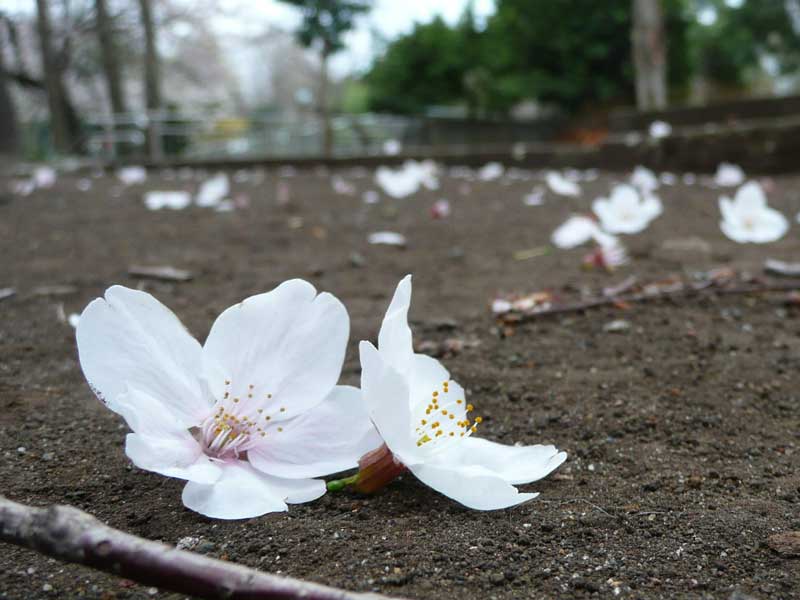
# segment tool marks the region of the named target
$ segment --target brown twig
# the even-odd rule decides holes
[[[387,600],[386,596],[369,593],[354,593],[295,579],[266,574],[246,567],[210,558],[122,532],[105,525],[90,515],[73,507],[56,505],[46,508],[36,508],[16,503],[0,496],[0,540],[32,549],[63,561],[80,564],[147,585],[201,598],[240,600]]]
[[[594,308],[611,305],[639,303],[654,300],[702,295],[730,295],[787,291],[800,291],[800,279],[791,281],[771,282],[724,287],[718,286],[710,281],[689,285],[684,285],[678,289],[668,289],[664,291],[611,296],[598,297],[579,302],[558,305],[528,313],[508,313],[499,316],[502,321],[511,324],[534,320],[541,317],[585,311]]]

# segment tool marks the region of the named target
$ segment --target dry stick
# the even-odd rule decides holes
[[[621,303],[633,303],[670,298],[685,297],[696,295],[729,295],[785,291],[800,291],[800,280],[787,281],[761,284],[730,287],[716,287],[712,281],[683,287],[679,289],[653,293],[642,293],[594,298],[586,301],[569,304],[555,306],[535,312],[513,315],[508,319],[504,319],[504,315],[500,315],[500,319],[512,324],[529,321],[545,316],[580,312],[593,308]]]
[[[210,558],[122,532],[105,525],[90,515],[73,507],[57,505],[46,508],[36,508],[13,502],[0,495],[0,540],[32,549],[66,562],[81,564],[147,585],[202,598],[240,600],[388,600],[388,597],[370,593],[355,593],[295,579],[270,575],[238,565]]]

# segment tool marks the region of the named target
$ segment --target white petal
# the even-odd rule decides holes
[[[320,403],[334,387],[341,372],[349,330],[349,319],[345,308],[339,300],[327,293],[317,295],[313,285],[296,279],[285,282],[272,291],[251,297],[223,312],[214,323],[203,350],[204,368],[214,395],[219,400],[226,390],[232,397],[245,399],[252,395],[261,406],[275,408],[274,420],[293,418]],[[285,407],[285,411],[279,413],[277,407]],[[225,388],[226,379],[232,383]]]
[[[720,227],[724,234],[730,239],[738,243],[746,243],[751,241],[750,236],[751,235],[749,231],[741,226],[738,222],[732,221],[724,220],[720,222]]]
[[[399,283],[383,320],[378,339],[378,347],[381,355],[387,363],[400,373],[404,375],[408,373],[413,353],[412,336],[408,323],[408,312],[410,304],[412,290],[411,275],[407,275]]]
[[[450,382],[450,373],[439,361],[429,356],[418,354],[414,354],[412,360],[412,367],[410,371],[409,385],[410,395],[410,404],[412,407],[424,402],[429,402],[433,391],[439,391],[445,381]],[[452,385],[457,385],[454,381]]]
[[[362,372],[361,377],[361,385],[362,397],[372,420],[384,441],[393,453],[405,464],[413,462],[416,455],[416,446],[411,437],[411,416],[409,400],[409,390],[407,380],[396,371],[385,363],[377,349],[370,342],[362,341],[359,347]]]
[[[409,466],[415,476],[428,486],[470,508],[478,510],[492,510],[510,507],[534,498],[539,494],[533,493],[520,493],[517,489],[500,477],[485,469],[478,467],[468,467],[457,469],[425,464]]]
[[[263,472],[284,478],[302,478],[317,477],[357,467],[359,459],[365,454],[381,445],[383,441],[371,421],[359,389],[348,386],[336,386],[329,396],[317,406],[298,417],[285,422],[282,432],[269,434],[261,445],[248,451],[248,459],[253,466]]]
[[[566,453],[560,452],[552,445],[508,446],[472,436],[465,438],[443,453],[437,464],[447,462],[460,466],[474,465],[482,467],[495,474],[511,484],[529,483],[544,478],[566,460]]]
[[[245,462],[237,461],[223,463],[221,476],[215,484],[187,483],[182,494],[183,503],[188,508],[211,518],[228,519],[239,519],[255,517],[271,512],[288,510],[287,503],[296,503],[309,501],[321,497],[325,492],[325,483],[320,480],[300,479],[290,480],[273,477],[259,472]]]
[[[217,481],[222,473],[220,467],[211,461],[202,451],[198,443],[186,432],[184,437],[158,437],[134,433],[127,435],[125,451],[127,455],[136,466],[142,469],[158,473],[163,475],[205,484],[209,484]]]
[[[173,313],[149,294],[119,286],[113,286],[106,291],[105,298],[96,299],[87,306],[80,318],[76,332],[80,361],[85,377],[99,398],[115,410],[115,402],[128,387],[140,390],[158,401],[186,428],[199,424],[209,407],[199,376],[201,361],[201,346],[187,331]]]
[[[760,212],[767,204],[766,196],[762,188],[758,182],[750,181],[744,185],[736,192],[735,201],[737,208],[743,211],[750,212]]]

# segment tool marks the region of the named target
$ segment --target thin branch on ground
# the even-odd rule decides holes
[[[0,541],[28,548],[63,561],[80,564],[146,585],[201,598],[215,599],[280,600],[388,600],[386,596],[370,593],[354,593],[300,580],[267,574],[243,566],[214,559],[128,534],[110,527],[88,514],[70,506],[56,505],[46,508],[36,508],[14,502],[0,496]]]
[[[534,320],[542,317],[579,312],[604,306],[624,305],[651,301],[699,296],[728,295],[740,295],[758,293],[800,291],[800,279],[791,281],[767,282],[724,287],[716,284],[712,281],[706,281],[695,284],[686,284],[677,289],[667,288],[662,291],[615,295],[597,297],[574,303],[558,304],[526,313],[512,312],[498,315],[499,319],[509,324],[514,324]]]

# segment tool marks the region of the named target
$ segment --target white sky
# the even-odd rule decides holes
[[[351,72],[366,69],[381,46],[380,40],[390,40],[411,30],[415,22],[427,22],[439,14],[450,24],[456,23],[471,0],[373,0],[373,7],[370,13],[360,19],[357,27],[344,38],[347,47],[332,60],[332,70],[336,76]],[[223,9],[224,17],[215,17],[214,29],[222,34],[261,34],[270,24],[290,31],[299,21],[298,10],[275,0],[217,0],[217,4]],[[0,0],[0,9],[12,14],[19,13],[32,14],[35,10],[35,0]],[[494,12],[495,0],[472,0],[476,17],[480,23]]]
[[[439,14],[450,24],[456,23],[471,0],[374,0],[372,11],[360,19],[356,28],[345,37],[346,48],[332,60],[332,70],[338,75],[367,68],[375,54],[379,51],[381,38],[390,40],[411,30],[415,22],[427,22]],[[298,10],[274,0],[219,0],[228,16],[214,24],[219,32],[258,33],[264,30],[267,23],[290,31],[299,21]],[[495,0],[473,0],[475,14],[479,23],[494,12]],[[0,0],[0,6],[6,0]]]

